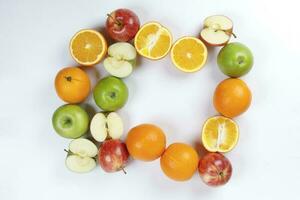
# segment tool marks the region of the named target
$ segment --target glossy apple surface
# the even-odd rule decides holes
[[[138,31],[140,26],[139,18],[137,16],[134,12],[128,9],[117,9],[108,15],[106,23],[106,30],[109,36],[116,41],[125,42],[133,39]]]
[[[223,47],[220,51],[217,58],[217,62],[220,69],[224,74],[230,77],[236,78],[244,75],[248,73],[251,69],[253,65],[253,56],[251,50],[246,46],[240,43],[236,42],[232,43],[230,43]]]
[[[52,119],[52,123],[55,130],[60,136],[73,139],[78,138],[85,134],[87,132],[89,125],[89,118],[88,114],[84,109],[77,105],[67,104],[58,108],[54,113]]]
[[[128,97],[128,89],[124,82],[120,79],[112,76],[110,76],[100,80],[95,87],[93,94],[94,95],[94,99],[96,103],[102,110],[107,111],[115,111],[121,108],[126,104]]]
[[[126,166],[129,156],[129,154],[125,144],[121,140],[117,139],[111,139],[104,142],[103,142],[99,150],[98,157],[99,163],[102,169],[107,172],[114,172],[118,171],[123,170],[125,174],[124,167]]]
[[[204,182],[205,183],[210,186],[220,186],[226,184],[229,180],[231,176],[232,172],[232,167],[230,162],[226,157],[219,153],[209,153],[202,157],[199,162],[198,169],[198,170],[201,177]]]

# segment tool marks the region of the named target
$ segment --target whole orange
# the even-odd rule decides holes
[[[59,71],[55,79],[55,88],[58,96],[64,101],[68,103],[79,103],[85,100],[89,94],[90,92],[90,80],[86,72],[81,69],[77,67],[68,67]]]
[[[141,124],[131,129],[128,134],[126,140],[126,145],[129,152],[131,156],[135,159],[145,161],[151,161],[156,159],[160,157],[163,152],[164,152],[166,144],[166,138],[164,132],[158,127],[154,125],[150,124]]]
[[[198,155],[195,149],[192,147],[186,144],[182,143],[173,143],[167,148],[161,157],[160,162],[161,168],[164,173],[170,178],[177,181],[184,181],[190,179],[193,175],[197,169],[199,160]]]
[[[225,80],[220,83],[219,84],[215,90],[213,100],[215,109],[220,113],[225,116],[228,117],[235,117],[241,114],[247,110],[251,103],[252,96],[250,90],[244,81],[243,81],[239,79],[232,78],[230,78]]]

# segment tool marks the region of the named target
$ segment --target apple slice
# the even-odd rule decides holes
[[[96,145],[94,143],[87,139],[83,138],[79,138],[79,139],[72,140],[69,145],[69,151],[70,151],[74,154],[76,154],[82,157],[94,157],[97,155],[98,149]]]
[[[74,172],[81,173],[85,173],[90,171],[96,167],[96,162],[95,157],[97,156],[98,150],[95,144],[89,140],[84,138],[80,138],[78,139],[72,140],[69,146],[69,149],[67,157],[65,161],[65,163],[68,169]]]
[[[104,67],[107,71],[110,74],[117,77],[122,78],[129,76],[131,74],[136,63],[136,57],[137,55],[136,50],[131,44],[124,42],[119,42],[112,45],[108,48],[108,53],[109,57],[104,60]]]
[[[102,113],[97,113],[92,119],[90,125],[90,131],[92,136],[96,141],[101,142],[102,142],[107,138],[108,132],[107,133],[106,119],[105,115]]]
[[[214,15],[207,17],[204,21],[204,27],[201,32],[200,34],[200,38],[207,44],[211,46],[223,46],[228,43],[228,42],[233,34],[232,29],[233,31],[233,23],[228,17],[221,15]]]
[[[121,118],[117,113],[113,112],[111,112],[106,116],[102,113],[97,113],[93,118],[91,122],[90,128],[91,134],[96,141],[101,142],[102,142],[109,136],[113,139],[118,139],[122,136],[124,128],[123,127],[123,122]]]
[[[107,119],[107,125],[109,133],[108,133],[111,138],[114,139],[118,139],[122,136],[123,132],[123,122],[121,118],[117,113],[113,112],[112,112],[108,114]]]
[[[81,173],[85,173],[90,171],[96,167],[96,162],[94,158],[86,157],[81,157],[77,155],[68,155],[65,162],[68,169],[74,172]]]

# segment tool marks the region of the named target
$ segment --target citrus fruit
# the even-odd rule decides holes
[[[159,158],[165,149],[166,143],[166,138],[164,132],[158,127],[154,125],[150,124],[142,124],[135,127],[130,130],[127,136],[126,143],[127,148],[131,156],[135,159],[145,161],[151,161],[156,159]]]
[[[135,46],[137,51],[140,55],[150,59],[154,59],[155,60],[160,59],[167,55],[171,47],[172,43],[172,36],[168,29],[164,27],[160,24],[156,22],[151,22],[143,25],[135,36],[134,43]]]
[[[251,103],[252,96],[251,93],[250,89],[248,87],[245,82],[239,79],[230,78],[225,80],[220,83],[219,84],[215,90],[213,100],[214,106],[218,112],[225,116],[230,118],[235,117],[241,114],[247,110]]]
[[[238,141],[239,136],[239,132],[238,125],[232,120],[226,117],[220,116],[216,116],[208,119],[207,120],[204,125],[202,131],[202,143],[203,145],[206,149],[207,150],[211,152],[227,152],[233,149],[237,143]]]
[[[77,62],[82,65],[89,66],[94,65],[100,62],[101,60],[105,55],[107,51],[107,44],[105,39],[102,35],[102,34],[94,30],[88,29],[83,29],[78,32],[72,37],[69,48],[72,56],[76,61]]]
[[[193,175],[197,169],[198,165],[198,159],[199,161],[198,155],[194,148],[186,144],[182,143],[173,143],[167,148],[161,157],[160,162],[161,168],[165,175],[174,180],[179,181],[184,181],[190,179]]]
[[[66,102],[71,103],[79,103],[85,100],[89,94],[91,88],[90,84],[90,80],[86,72],[81,69],[77,67],[68,67],[59,71],[55,79],[55,87],[57,94],[60,98]]]
[[[207,49],[205,45],[200,39],[193,37],[183,37],[181,38],[175,42],[171,50],[171,58],[174,65],[180,70],[186,72],[194,72],[199,70],[203,67],[206,62],[207,58]]]

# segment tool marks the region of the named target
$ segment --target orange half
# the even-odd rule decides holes
[[[162,58],[167,55],[171,48],[172,42],[172,36],[169,30],[160,24],[156,22],[151,22],[143,25],[138,32],[135,37],[134,42],[135,47],[138,53],[142,56],[150,59],[157,60]]]
[[[236,145],[238,141],[239,136],[239,132],[238,125],[232,120],[226,117],[220,116],[216,116],[208,119],[205,123],[202,130],[202,143],[203,145],[206,149],[207,150],[211,152],[227,152],[233,149]]]
[[[173,63],[176,67],[182,71],[187,72],[194,72],[199,70],[205,65],[207,58],[207,49],[205,45],[200,39],[193,37],[183,37],[181,38],[175,42],[171,50],[171,58]]]
[[[102,34],[94,30],[88,29],[83,29],[85,30],[81,30],[74,35],[71,40],[70,43],[69,49],[72,56],[76,61],[77,62],[82,65],[89,66],[94,65],[100,62],[101,60],[105,55],[107,51],[107,44],[105,39]]]

